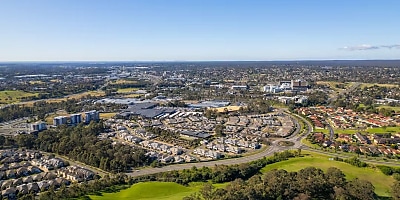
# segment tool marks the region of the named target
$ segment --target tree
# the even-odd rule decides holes
[[[211,184],[209,183],[205,183],[200,191],[200,193],[205,200],[211,200],[213,197],[213,191],[215,187]]]
[[[395,182],[392,187],[391,189],[391,193],[394,200],[400,200],[400,181],[395,181]]]
[[[356,178],[347,183],[347,184],[345,188],[351,199],[358,200],[373,200],[375,196],[374,190],[375,190],[374,186],[369,182],[364,180],[361,180],[357,178]]]

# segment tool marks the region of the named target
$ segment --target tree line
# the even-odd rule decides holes
[[[202,199],[209,200],[246,200],[292,199],[298,200],[319,199],[323,200],[332,199],[372,200],[377,197],[374,191],[374,186],[368,181],[357,179],[347,181],[343,172],[336,168],[330,168],[325,172],[320,169],[313,167],[308,167],[296,172],[288,172],[284,170],[272,170],[262,175],[256,174],[246,181],[241,179],[236,179],[224,188],[215,189],[211,184],[206,183],[200,191],[184,198],[184,200],[198,200]]]
[[[102,122],[98,123],[91,122],[88,126],[81,124],[76,127],[61,126],[55,129],[47,130],[40,132],[37,136],[29,134],[18,135],[11,141],[7,140],[7,144],[13,146],[39,150],[47,152],[59,154],[92,166],[111,172],[124,172],[134,167],[149,165],[151,160],[145,155],[145,150],[120,144],[113,144],[113,141],[109,140],[101,140],[97,137],[99,133],[103,132],[105,127]]]

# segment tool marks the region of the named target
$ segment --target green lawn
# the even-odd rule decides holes
[[[6,104],[18,102],[20,101],[22,97],[36,96],[39,94],[37,93],[30,93],[22,91],[14,90],[16,91],[11,90],[7,90],[5,91],[0,91],[0,104]]]
[[[314,132],[321,132],[325,134],[329,134],[329,129],[316,128],[315,127]]]
[[[305,138],[304,137],[301,141],[301,143],[309,147],[317,149],[322,148],[320,146],[316,144],[312,144],[310,141]]]
[[[352,179],[357,178],[369,181],[375,186],[375,192],[380,196],[390,196],[389,192],[390,188],[394,181],[392,177],[384,175],[380,170],[371,168],[359,168],[346,163],[332,160],[329,160],[330,157],[320,154],[313,153],[303,150],[301,153],[307,156],[299,158],[294,158],[284,161],[268,165],[261,170],[261,172],[265,172],[274,169],[284,169],[288,171],[297,171],[306,167],[315,167],[323,169],[321,170],[326,170],[330,167],[335,167],[343,171],[347,179]]]
[[[399,133],[400,131],[400,127],[381,127],[377,128],[371,128],[367,129],[367,132],[372,133]]]
[[[396,112],[400,112],[400,107],[391,106],[385,105],[379,105],[379,107],[377,108],[382,109],[382,108],[394,110]]]
[[[360,131],[356,129],[334,129],[334,132],[340,134],[354,134],[358,132],[362,132],[364,131]]]
[[[202,187],[203,183],[196,182],[190,184],[186,187],[176,183],[170,182],[143,182],[135,184],[129,188],[116,193],[103,193],[103,196],[97,196],[91,195],[90,198],[94,200],[116,200],[114,199],[123,200],[129,200],[133,199],[138,200],[181,200],[182,198],[200,190]],[[216,187],[226,187],[227,183],[221,184],[212,184]]]

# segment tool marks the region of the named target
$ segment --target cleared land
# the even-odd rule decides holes
[[[70,114],[64,110],[60,110],[47,116],[45,119],[46,124],[53,124],[53,121],[54,117],[59,116],[67,116]]]
[[[398,87],[398,85],[392,84],[385,84],[369,83],[362,83],[360,86],[362,89],[366,87],[371,87],[375,85],[381,87],[389,87],[387,88],[392,87]]]
[[[129,95],[124,95],[123,98],[137,98],[144,95],[139,94],[127,94]]]
[[[159,200],[157,199],[166,200],[181,200],[182,198],[200,190],[202,187],[203,183],[197,183],[199,182],[192,183],[187,187],[176,183],[168,182],[143,182],[135,184],[129,188],[116,193],[103,193],[102,196],[97,196],[91,195],[90,198],[94,200],[113,200],[117,199],[122,200],[129,200],[133,199],[138,200]],[[221,184],[212,184],[216,187],[225,187],[227,183]]]
[[[87,91],[89,92],[85,92],[77,94],[69,95],[67,98],[70,99],[80,99],[84,97],[89,95],[93,97],[100,97],[105,96],[105,92],[103,91]],[[61,99],[65,99],[65,98],[61,98]]]
[[[305,157],[298,158],[294,158],[284,161],[268,165],[261,170],[261,172],[265,172],[269,171],[273,169],[283,169],[289,171],[298,171],[306,167],[315,167],[320,168],[325,171],[330,167],[335,167],[343,171],[347,179],[351,179],[358,178],[364,180],[370,181],[375,187],[375,192],[380,196],[384,196],[388,198],[391,185],[393,184],[394,180],[391,176],[387,176],[382,173],[379,169],[371,168],[359,168],[343,162],[331,160],[328,159],[331,157],[320,154],[313,153],[306,151],[302,151],[302,153]]]
[[[113,84],[133,84],[137,83],[137,81],[131,80],[127,80],[119,79],[121,80],[111,81],[108,83]]]
[[[38,93],[31,93],[22,91],[14,90],[16,91],[11,90],[8,90],[4,91],[0,91],[0,104],[6,104],[20,102],[21,98],[25,97],[38,96]]]
[[[121,94],[130,93],[134,92],[138,90],[138,88],[122,88],[124,89],[119,89],[118,88],[117,93]]]
[[[89,95],[93,97],[101,97],[105,96],[105,92],[101,91],[89,91],[85,92],[76,94],[69,95],[66,97],[59,98],[43,99],[40,101],[45,101],[48,103],[58,103],[63,101],[67,101],[69,99],[80,99],[84,97]],[[33,105],[35,101],[29,101],[27,102],[23,102],[24,105],[29,106],[33,106]]]
[[[225,112],[227,110],[228,112],[237,111],[243,106],[225,106],[227,107],[222,107],[216,108],[214,109],[218,112]]]
[[[332,89],[336,91],[340,91],[344,90],[339,86],[347,87],[352,84],[350,83],[344,83],[333,81],[317,81],[316,83],[319,85],[326,85],[330,87]]]
[[[114,113],[100,113],[99,116],[100,114],[100,119],[109,119],[115,116],[116,115],[115,111]]]

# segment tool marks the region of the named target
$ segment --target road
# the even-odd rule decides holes
[[[354,90],[359,87],[362,83],[356,82],[354,82],[352,86],[351,84],[351,87],[343,90],[339,92],[338,93],[333,95],[332,97],[328,99],[328,102],[331,103],[335,102],[339,96],[344,95],[344,94],[352,92]]]
[[[301,126],[296,119],[296,129],[293,134],[285,139],[278,139],[273,142],[269,147],[263,150],[258,153],[248,156],[238,158],[205,162],[190,163],[170,165],[158,168],[147,168],[135,171],[131,173],[126,173],[128,176],[135,177],[153,174],[163,172],[177,170],[189,169],[193,167],[200,168],[204,166],[207,167],[212,167],[216,165],[230,165],[246,163],[260,159],[264,157],[271,156],[276,152],[280,152],[285,150],[298,149],[302,149],[326,155],[334,157],[345,158],[349,158],[354,156],[350,155],[345,155],[337,153],[322,151],[324,150],[313,149],[306,146],[301,143],[301,140],[309,135],[313,130],[312,124],[301,116],[291,113],[292,118],[294,116],[302,120],[306,124],[307,128],[307,133],[300,135]],[[391,162],[375,160],[371,160],[363,158],[358,158],[362,161],[378,165],[400,166],[400,163],[396,162]],[[281,146],[277,143],[284,140],[294,142],[294,145],[287,147]]]

